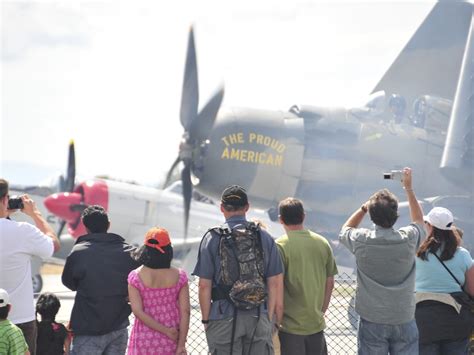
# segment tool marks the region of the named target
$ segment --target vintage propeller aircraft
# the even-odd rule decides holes
[[[164,189],[160,189],[106,179],[98,178],[76,182],[75,171],[75,154],[74,143],[70,142],[67,173],[60,191],[45,198],[44,203],[47,209],[59,219],[57,235],[61,235],[66,225],[68,233],[75,239],[87,233],[80,219],[81,212],[88,206],[97,204],[103,206],[108,212],[111,223],[110,231],[124,237],[128,243],[135,245],[142,245],[145,233],[153,226],[162,226],[169,231],[174,247],[174,258],[177,263],[189,272],[193,269],[197,255],[197,245],[206,231],[210,228],[224,222],[218,206],[211,200],[195,191],[192,197],[195,207],[189,216],[189,232],[185,231],[182,221],[183,209],[181,196],[182,192],[182,185],[180,181],[176,181]],[[269,220],[264,211],[253,210],[249,212],[249,217],[261,221],[271,231],[277,232],[282,226]]]
[[[465,2],[441,2],[436,4],[419,28],[374,89],[374,99],[362,108],[353,108],[295,105],[286,112],[258,110],[247,108],[222,108],[224,88],[219,89],[199,113],[199,96],[197,62],[193,31],[189,35],[181,104],[180,119],[184,132],[178,156],[168,175],[182,162],[182,176],[185,219],[187,225],[193,188],[210,197],[218,197],[223,188],[231,183],[245,186],[254,205],[267,210],[272,218],[276,219],[276,207],[280,199],[290,196],[301,198],[307,209],[307,226],[335,237],[345,219],[376,190],[387,187],[403,199],[402,184],[382,179],[384,172],[409,166],[414,170],[414,187],[418,198],[423,201],[425,212],[433,206],[440,205],[451,209],[456,217],[456,223],[466,230],[465,245],[472,245],[473,219],[474,215],[473,192],[474,59],[473,4]],[[401,223],[409,217],[407,211],[402,211]]]

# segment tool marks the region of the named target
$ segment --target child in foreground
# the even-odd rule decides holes
[[[39,296],[36,305],[36,313],[41,315],[41,321],[37,322],[38,327],[37,348],[36,355],[58,355],[69,354],[70,340],[66,327],[62,324],[55,321],[55,319],[60,307],[60,302],[57,296],[52,293],[44,293]]]
[[[127,354],[131,355],[152,353],[164,355],[186,354],[185,344],[189,326],[190,310],[189,291],[187,275],[184,271],[170,266],[173,256],[173,248],[167,231],[162,228],[152,228],[146,233],[144,245],[137,250],[133,255],[143,266],[131,272],[128,277],[129,298],[135,318],[129,341]]]
[[[28,346],[26,342],[22,332],[20,328],[19,328],[10,321],[7,318],[11,308],[11,305],[9,301],[9,296],[6,290],[0,288],[0,354],[29,355]]]

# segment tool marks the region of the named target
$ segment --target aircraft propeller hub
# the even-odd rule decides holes
[[[75,222],[80,215],[80,211],[75,211],[70,208],[72,205],[76,205],[81,203],[82,197],[80,193],[60,193],[49,196],[43,201],[47,209],[52,213],[69,223]]]

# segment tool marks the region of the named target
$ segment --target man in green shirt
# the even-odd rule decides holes
[[[334,283],[334,277],[338,272],[332,250],[329,243],[324,237],[304,228],[303,224],[305,216],[303,205],[299,199],[288,198],[280,202],[279,206],[280,222],[283,226],[287,234],[279,238],[276,242],[280,252],[285,271],[284,278],[284,303],[283,318],[279,334],[282,355],[293,354],[327,354],[327,349],[323,331],[325,327],[324,315],[328,307]]]
[[[19,328],[7,319],[11,306],[9,302],[9,295],[4,289],[0,289],[0,354],[13,355],[29,355],[28,347],[22,332]]]

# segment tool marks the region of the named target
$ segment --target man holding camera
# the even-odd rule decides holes
[[[377,192],[365,203],[351,215],[343,226],[338,239],[355,255],[357,263],[357,284],[355,308],[360,316],[358,335],[358,354],[418,354],[418,330],[414,319],[415,305],[414,289],[415,285],[415,254],[421,238],[426,234],[423,223],[423,212],[413,192],[411,168],[405,168],[402,173],[402,184],[407,196],[412,224],[396,230],[393,227],[398,217],[398,202],[396,196],[386,189]],[[373,230],[358,227],[368,211],[375,226]]]
[[[29,223],[10,220],[9,215],[17,211],[17,209],[8,209],[9,199],[8,182],[0,177],[0,287],[6,290],[10,295],[12,307],[9,319],[22,330],[28,345],[31,354],[34,355],[36,350],[36,338],[37,334],[31,272],[31,257],[36,256],[44,258],[52,256],[52,254],[60,249],[60,242],[52,228],[43,217],[33,201],[26,195],[21,196],[21,211],[33,219],[36,227]]]

